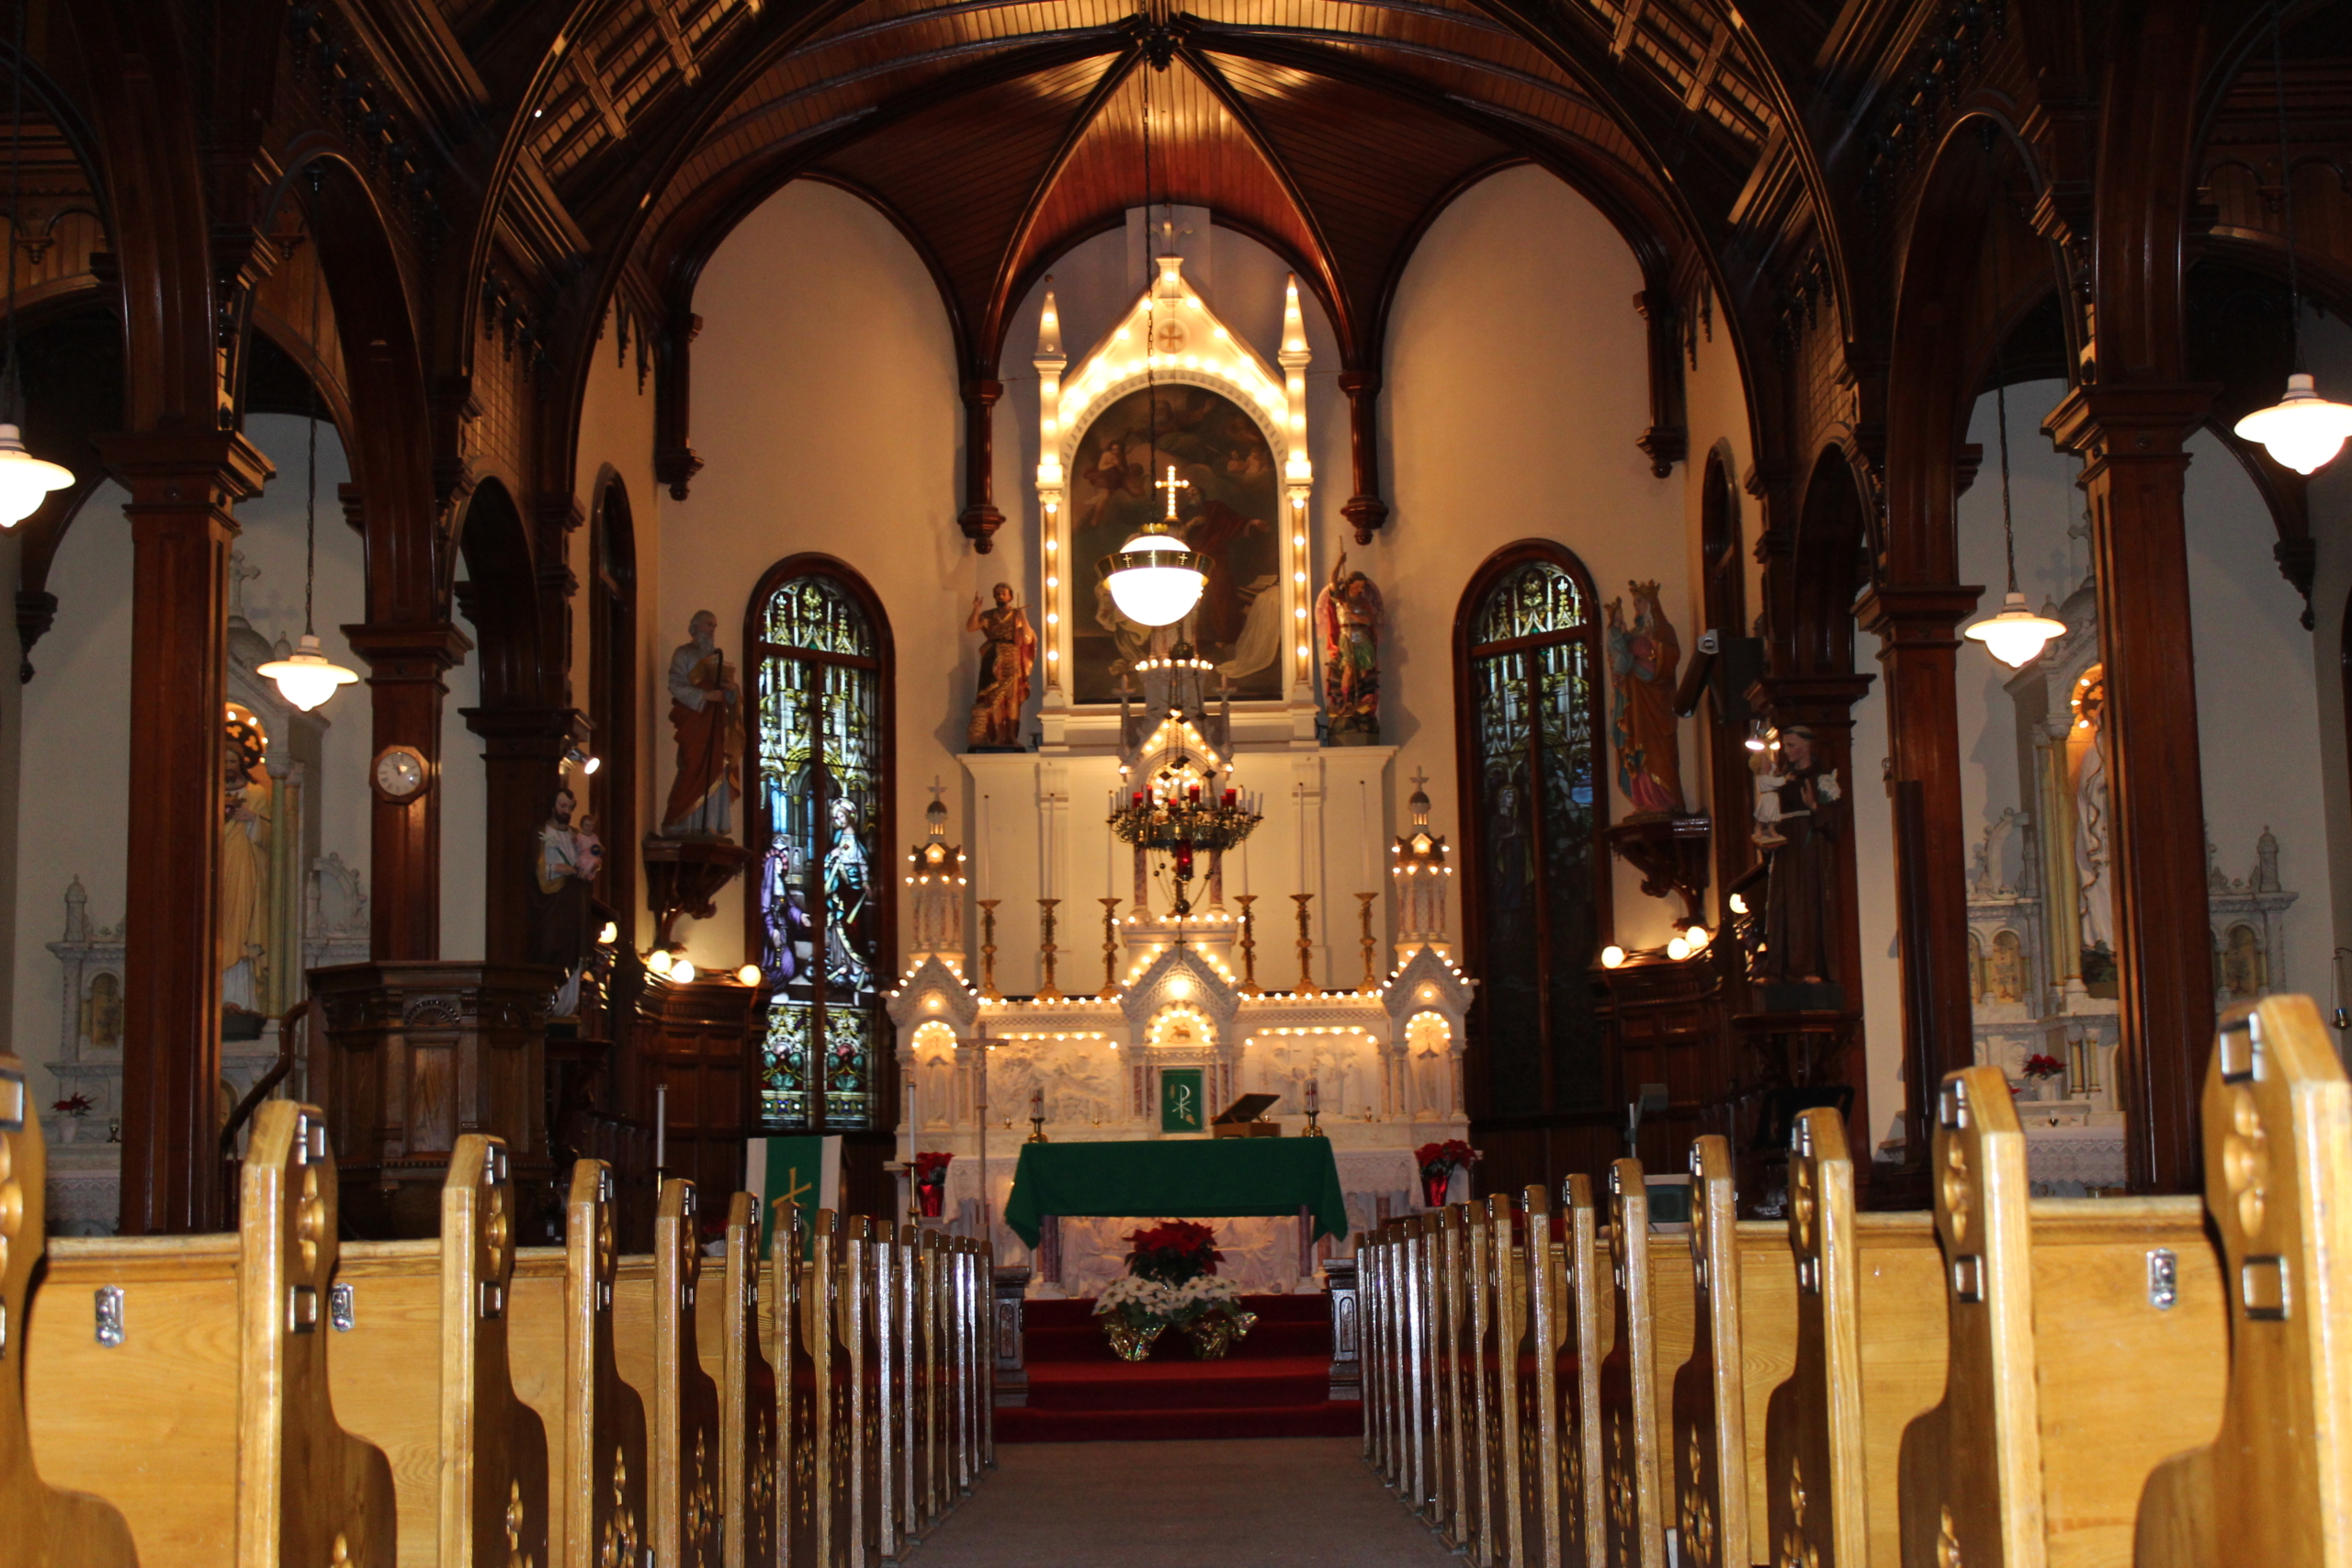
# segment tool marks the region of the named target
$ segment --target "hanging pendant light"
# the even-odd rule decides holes
[[[17,347],[16,307],[17,249],[12,237],[22,232],[20,220],[22,87],[28,0],[18,0],[10,117],[9,249],[6,266],[6,363],[0,369],[0,528],[11,528],[39,509],[51,492],[69,487],[75,478],[67,468],[31,456],[21,440],[23,397]]]
[[[1167,493],[1166,515],[1130,537],[1115,556],[1106,581],[1114,604],[1125,617],[1147,626],[1160,627],[1180,622],[1197,605],[1205,585],[1205,562],[1177,532],[1177,492],[1190,484],[1179,479],[1171,463],[1164,479],[1154,483]],[[1148,230],[1151,199],[1149,92],[1148,76],[1142,78],[1144,186]],[[1147,404],[1150,411],[1152,453],[1158,454],[1153,368],[1153,325],[1148,319],[1145,353]],[[1156,313],[1157,294],[1153,291],[1150,310]]]
[[[2030,610],[2018,586],[2011,505],[2009,456],[2007,426],[2005,369],[1996,358],[1996,406],[2004,533],[2007,571],[2007,591],[2001,611],[1964,627],[1964,637],[1983,642],[1993,657],[2013,669],[2021,668],[2038,657],[2047,643],[2068,630],[2064,624]]]
[[[311,388],[306,512],[306,554],[305,630],[294,653],[256,666],[256,674],[274,682],[286,701],[300,711],[311,712],[333,697],[341,686],[359,681],[358,673],[328,660],[314,631],[312,605],[315,585],[318,413],[315,378]],[[310,343],[315,358],[318,337],[319,296],[322,265],[313,239]]]
[[[2290,294],[2290,372],[2286,390],[2279,402],[2244,416],[2233,428],[2237,437],[2262,445],[2276,462],[2307,476],[2333,460],[2352,433],[2352,407],[2321,397],[2312,375],[2303,370],[2300,346],[2300,295],[2291,168],[2290,162],[2282,50],[2283,0],[2273,8],[2273,52],[2286,256]]]

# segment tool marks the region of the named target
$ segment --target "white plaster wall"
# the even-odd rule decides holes
[[[656,754],[648,817],[658,816],[676,769],[662,692],[670,649],[684,640],[689,616],[705,607],[718,614],[724,646],[736,654],[748,600],[759,579],[779,558],[802,550],[831,553],[861,571],[887,606],[897,653],[897,837],[919,833],[933,776],[954,782],[968,710],[971,657],[962,627],[972,596],[1004,574],[1008,555],[975,556],[957,530],[962,423],[956,351],[938,291],[920,258],[876,209],[833,186],[796,182],[752,213],[711,258],[694,301],[706,324],[695,349],[695,447],[706,463],[686,502],[637,500],[639,518],[660,513],[658,593],[639,600],[654,629],[646,681],[657,698],[647,730]],[[729,969],[744,961],[741,879],[723,893],[715,919],[678,926],[697,965]]]
[[[58,1054],[62,1002],[59,965],[45,945],[62,936],[65,887],[78,874],[88,896],[87,914],[95,925],[112,925],[123,919],[128,816],[128,747],[133,551],[122,491],[109,482],[91,496],[62,542],[47,583],[60,600],[56,624],[31,651],[36,676],[21,689],[21,758],[29,769],[15,843],[12,1043],[34,1068],[36,1103],[52,1100],[45,1064]],[[243,588],[246,618],[266,637],[296,640],[302,631],[306,420],[255,414],[246,432],[277,470],[263,494],[239,507],[237,551],[262,572]],[[326,724],[321,777],[313,787],[321,818],[320,853],[338,852],[367,879],[368,726],[365,686],[346,687],[320,712]],[[349,475],[334,428],[320,425],[317,630],[328,657],[357,669],[339,628],[364,616],[364,552],[334,495]]]
[[[1648,425],[1646,328],[1631,301],[1643,284],[1633,255],[1600,212],[1551,175],[1521,165],[1474,186],[1432,223],[1401,277],[1389,322],[1382,433],[1392,517],[1363,559],[1385,596],[1390,620],[1383,652],[1383,739],[1398,746],[1397,787],[1419,767],[1430,774],[1433,826],[1459,838],[1452,629],[1468,580],[1496,549],[1524,537],[1556,539],[1584,560],[1604,602],[1624,594],[1629,579],[1659,579],[1663,604],[1679,607],[1686,659],[1693,637],[1683,478],[1656,479],[1635,442]],[[1679,902],[1645,898],[1623,866],[1614,868],[1615,940],[1630,947],[1663,943]],[[1701,739],[1695,720],[1682,727],[1686,799]],[[1630,809],[1616,788],[1613,750],[1607,759],[1613,821]]]

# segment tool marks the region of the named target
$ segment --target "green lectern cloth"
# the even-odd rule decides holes
[[[1330,1143],[1326,1138],[1280,1138],[1024,1144],[1003,1218],[1026,1245],[1036,1247],[1045,1215],[1193,1218],[1295,1214],[1303,1205],[1312,1212],[1318,1235],[1345,1237],[1349,1222]]]

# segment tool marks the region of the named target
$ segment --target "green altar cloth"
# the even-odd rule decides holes
[[[1144,1219],[1283,1215],[1310,1209],[1319,1235],[1346,1236],[1349,1222],[1330,1143],[1325,1138],[1279,1138],[1024,1144],[1003,1218],[1023,1243],[1035,1248],[1045,1216],[1131,1216]]]

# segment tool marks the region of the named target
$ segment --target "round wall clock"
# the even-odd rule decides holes
[[[379,798],[396,804],[405,804],[421,795],[430,783],[430,772],[424,757],[417,749],[404,744],[395,744],[385,748],[377,755],[372,771],[372,785]]]

